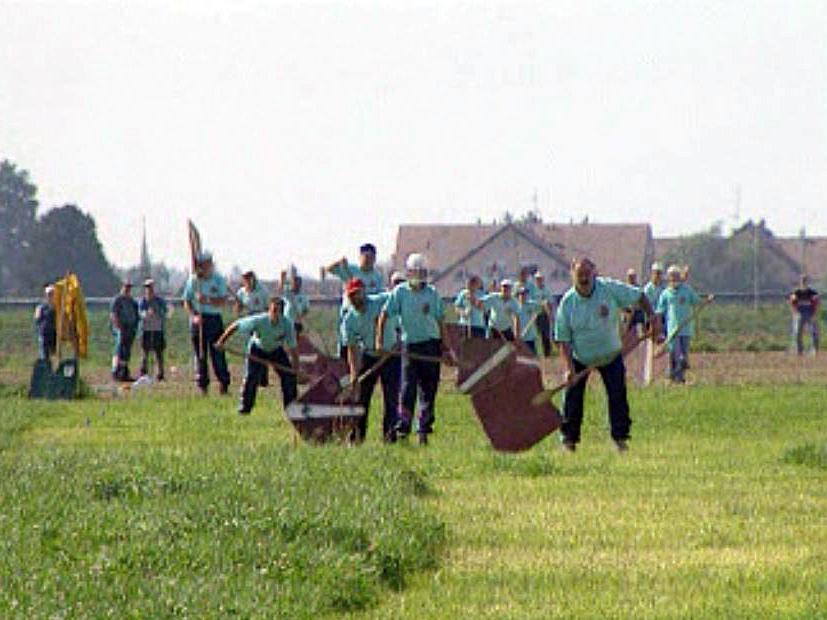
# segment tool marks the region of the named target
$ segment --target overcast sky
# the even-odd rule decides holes
[[[293,259],[305,273],[343,254],[354,257],[359,242],[374,240],[382,258],[391,253],[399,223],[490,221],[507,210],[520,213],[532,207],[535,189],[546,221],[651,222],[658,237],[696,231],[718,220],[733,225],[738,184],[742,187],[740,219],[764,217],[778,234],[827,233],[827,1],[720,2],[562,1],[520,2],[203,2],[0,2],[0,155],[29,170],[38,187],[42,211],[72,201],[95,217],[108,258],[120,266],[138,262],[141,217],[146,216],[152,257],[183,267],[187,264],[186,218],[193,218],[221,268],[252,267],[268,278]]]

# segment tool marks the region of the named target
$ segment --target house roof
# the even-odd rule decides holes
[[[651,228],[649,224],[600,224],[594,223],[578,224],[535,223],[531,224],[400,224],[393,263],[398,267],[402,265],[406,256],[413,252],[423,253],[431,267],[442,272],[465,260],[502,232],[512,228],[552,258],[566,262],[577,255],[588,255],[595,261],[600,272],[606,275],[622,278],[630,267],[641,270],[647,267],[647,262],[652,259]]]

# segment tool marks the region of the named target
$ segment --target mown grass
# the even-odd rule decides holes
[[[634,421],[631,452],[622,456],[611,450],[601,390],[589,390],[583,442],[577,454],[560,453],[554,436],[521,456],[496,454],[488,447],[466,399],[446,388],[439,402],[437,432],[429,447],[381,445],[374,418],[368,443],[358,448],[293,446],[288,425],[281,419],[274,390],[267,390],[252,417],[239,420],[229,399],[134,397],[128,400],[33,404],[13,397],[2,400],[0,459],[0,617],[287,617],[340,616],[363,618],[827,618],[827,476],[819,449],[826,444],[821,386],[655,388],[631,391]]]
[[[270,415],[238,420],[228,400],[167,402],[146,398],[129,402],[30,403],[17,399],[3,400],[0,481],[0,617],[38,618],[167,617],[218,618],[300,618],[361,609],[376,603],[384,592],[403,589],[412,572],[436,566],[445,536],[444,525],[420,498],[428,488],[420,476],[376,444],[357,451],[340,446],[292,447],[285,424],[275,427]]]

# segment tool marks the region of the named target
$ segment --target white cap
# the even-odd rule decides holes
[[[406,269],[411,271],[418,270],[423,270],[427,268],[425,258],[422,254],[418,253],[409,254],[406,260]]]
[[[676,275],[681,275],[681,269],[675,264],[671,264],[673,265],[670,265],[667,271],[667,275],[678,274]]]
[[[536,279],[540,279],[544,278],[544,274],[542,272],[538,271],[536,272],[535,272],[533,277]]]
[[[661,263],[659,262],[653,262],[651,266],[651,271],[658,271],[662,272],[663,271],[663,267]]]
[[[46,294],[52,293],[55,289],[55,288],[52,284],[48,284],[50,285],[45,286],[44,290]]]
[[[394,271],[392,274],[390,279],[391,283],[398,282],[402,282],[406,281],[406,278],[404,274],[399,271]]]
[[[502,287],[513,287],[513,281],[509,279],[505,279],[501,280],[500,285]]]

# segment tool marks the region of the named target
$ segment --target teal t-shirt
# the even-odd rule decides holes
[[[440,325],[444,318],[444,308],[442,300],[434,287],[426,284],[421,288],[414,289],[407,283],[402,283],[394,288],[389,295],[384,308],[389,320],[399,316],[402,333],[402,343],[413,344],[435,339],[441,339]]]
[[[381,292],[385,290],[384,280],[381,272],[375,268],[371,271],[363,271],[359,266],[353,265],[346,261],[343,265],[338,265],[330,272],[344,282],[354,278],[359,279],[364,285],[364,290],[365,294],[373,294]],[[339,315],[340,323],[337,332],[340,344],[345,344],[342,339],[341,320],[350,305],[346,295],[343,292]]]
[[[653,309],[657,308],[660,297],[666,286],[664,283],[657,285],[650,281],[644,286],[643,291],[647,297]]]
[[[480,299],[483,304],[485,310],[489,312],[489,327],[502,332],[509,329],[513,329],[513,316],[519,314],[519,304],[515,298],[504,299],[500,292],[488,294]]]
[[[191,305],[195,311],[204,314],[221,314],[221,307],[209,304],[202,304],[198,302],[197,297],[199,293],[209,297],[226,297],[228,288],[226,281],[223,276],[215,272],[208,278],[198,278],[194,275],[190,276],[186,283],[183,295],[183,299]]]
[[[295,330],[293,322],[281,315],[275,322],[271,321],[268,313],[259,313],[238,320],[237,325],[238,330],[243,336],[252,334],[247,349],[254,344],[266,352],[271,352],[283,345],[292,348],[297,347]]]
[[[683,324],[677,336],[694,336],[694,321],[687,320],[691,315],[693,307],[699,303],[700,299],[696,292],[687,283],[681,283],[677,288],[668,287],[663,290],[656,308],[656,312],[665,316],[669,332],[666,337],[671,337],[676,329]]]
[[[472,304],[469,299],[471,294],[467,288],[460,291],[456,297],[454,303],[455,308],[458,310],[459,324],[468,326],[485,328],[484,314],[483,310]],[[480,288],[476,293],[477,298],[482,297],[484,294]]]
[[[309,301],[307,297],[303,292],[295,293],[291,291],[286,291],[283,295],[285,302],[284,314],[293,322],[299,321],[309,310]]]
[[[533,299],[536,295],[537,287],[531,278],[526,280],[527,281],[522,282],[518,280],[514,282],[514,289],[513,293],[516,295],[520,288],[524,288],[527,290],[529,299]]]
[[[365,306],[361,312],[352,306],[346,312],[341,325],[342,335],[342,340],[345,344],[361,346],[367,352],[372,354],[375,350],[375,336],[376,322],[390,295],[389,291],[367,296]],[[383,338],[383,348],[388,351],[395,347],[397,338],[396,331],[398,324],[398,317],[386,320]]]
[[[536,321],[533,321],[534,316],[542,310],[542,306],[534,301],[528,300],[522,304],[518,303],[518,314],[520,321],[520,328],[522,332],[522,340],[528,342],[534,341],[537,337]]]
[[[246,315],[254,314],[267,311],[269,303],[269,295],[262,285],[257,282],[253,290],[248,292],[243,286],[238,289],[236,296],[242,307],[241,312]]]
[[[535,285],[533,290],[533,294],[530,292],[529,299],[540,304],[547,303],[550,305],[553,303],[553,294],[549,288],[545,286],[545,285],[541,288]]]
[[[554,331],[555,341],[570,343],[573,357],[581,363],[588,366],[607,364],[622,350],[619,325],[622,309],[636,304],[643,292],[638,288],[609,278],[596,277],[591,295],[587,297],[581,296],[573,286],[563,296],[557,310]]]
[[[375,268],[371,271],[364,271],[359,267],[346,262],[345,264],[337,266],[330,272],[345,282],[353,278],[359,279],[365,285],[365,294],[373,294],[385,290],[384,280],[381,272]],[[347,297],[343,296],[344,303],[347,303]]]

